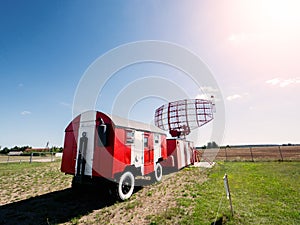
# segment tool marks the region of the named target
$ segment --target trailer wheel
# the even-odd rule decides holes
[[[157,163],[155,166],[154,177],[156,182],[157,182],[161,181],[163,173],[163,171],[162,167],[160,163]]]
[[[117,195],[118,199],[122,200],[126,200],[126,199],[130,198],[134,190],[135,180],[133,173],[130,171],[125,171],[121,176],[119,180],[119,184],[117,186]]]

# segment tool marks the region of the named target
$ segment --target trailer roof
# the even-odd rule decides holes
[[[149,131],[157,133],[165,134],[165,131],[151,124],[147,124],[142,122],[131,120],[114,115],[105,114],[112,120],[115,125],[115,126],[120,127],[132,129],[144,131]]]
[[[114,115],[107,114],[99,111],[90,110],[82,113],[72,120],[65,130],[65,131],[72,130],[75,128],[73,126],[81,121],[82,122],[94,121],[98,118],[102,118],[103,120],[103,116],[110,120],[116,127],[121,127],[127,129],[131,129],[143,131],[148,131],[157,133],[164,134],[166,135],[165,131],[159,128],[152,124],[147,124],[142,122],[131,120]]]

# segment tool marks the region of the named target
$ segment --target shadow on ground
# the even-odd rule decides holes
[[[80,218],[85,215],[87,215],[95,210],[98,210],[116,203],[116,199],[107,189],[103,188],[88,188],[79,190],[75,190],[71,188],[53,192],[12,203],[0,206],[0,225],[40,225],[47,224],[45,225],[63,223],[70,221],[74,218]],[[137,178],[136,182],[142,186],[136,186],[134,192],[135,193],[141,190],[145,186],[150,185],[154,182],[148,179],[144,180],[145,179],[139,180]],[[168,174],[175,171],[164,171]]]
[[[63,223],[69,221],[73,218],[80,217],[90,213],[94,210],[100,209],[113,204],[117,201],[105,192],[90,190],[84,192],[80,191],[75,191],[70,188],[63,190],[49,193],[39,196],[33,197],[29,199],[0,206],[0,224],[3,225],[17,224],[22,225],[22,224],[26,225],[33,224],[31,225],[52,224]]]

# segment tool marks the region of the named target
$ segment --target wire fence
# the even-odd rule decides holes
[[[197,152],[202,161],[208,161],[205,159],[213,159],[217,161],[275,161],[300,161],[300,146],[272,146],[268,147],[245,147],[239,148],[233,147],[231,148],[229,147],[217,149],[213,149],[197,150]]]
[[[57,155],[57,153],[51,152],[33,152],[27,155],[0,155],[0,163],[23,163],[42,162],[53,162],[56,160],[61,158],[60,154]]]

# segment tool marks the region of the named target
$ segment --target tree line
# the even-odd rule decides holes
[[[20,146],[22,147],[16,146],[11,148],[5,147],[2,149],[0,145],[0,154],[8,154],[10,152],[23,152],[27,149],[32,149],[32,147],[30,146]],[[49,147],[49,152],[54,152],[54,153],[58,152],[62,152],[63,150],[63,148],[61,147],[54,146],[50,148]]]

